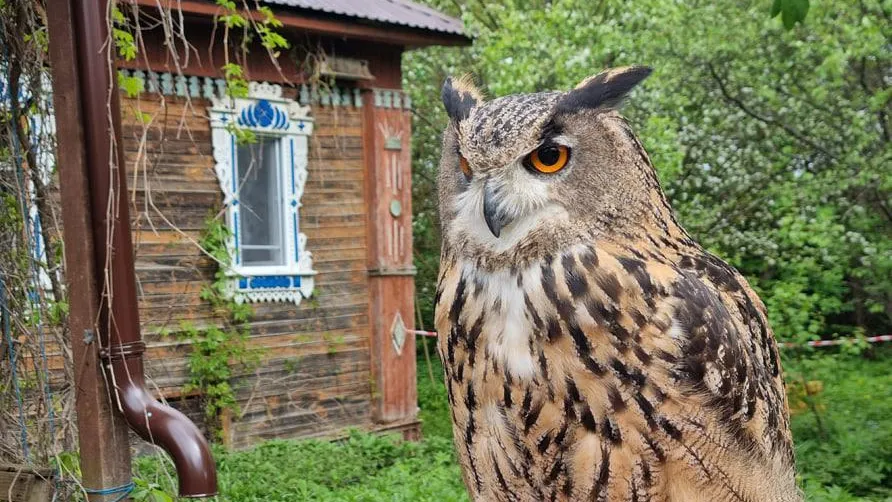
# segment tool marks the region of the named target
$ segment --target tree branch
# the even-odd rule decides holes
[[[734,105],[746,114],[755,119],[768,125],[779,128],[800,142],[805,144],[813,149],[822,153],[831,159],[836,160],[837,156],[816,143],[794,128],[773,118],[761,115],[753,110],[739,98],[731,94],[726,85],[726,84],[718,74],[711,62],[707,62],[706,65],[712,78],[717,84],[721,93],[726,100]]]

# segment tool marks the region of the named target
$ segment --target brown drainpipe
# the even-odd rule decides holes
[[[186,497],[207,497],[216,494],[217,488],[215,465],[206,440],[195,425],[179,411],[161,404],[146,390],[142,355],[146,347],[141,338],[137,301],[126,181],[121,143],[121,127],[116,70],[108,66],[109,42],[106,15],[111,0],[69,0],[73,17],[80,96],[93,228],[94,255],[97,284],[104,285],[101,299],[102,307],[98,326],[103,349],[100,351],[119,409],[132,429],[146,441],[159,444],[173,459],[178,474],[180,495]]]
[[[217,491],[217,486],[215,465],[206,441],[195,425],[179,411],[158,402],[145,388],[143,362],[144,342],[137,340],[114,344],[101,352],[100,356],[110,361],[112,384],[116,386],[118,404],[131,428],[146,441],[159,444],[173,459],[177,473],[180,497],[198,498],[214,496]]]

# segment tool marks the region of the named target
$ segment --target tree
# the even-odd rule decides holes
[[[879,0],[813,3],[808,26],[783,27],[789,22],[765,16],[764,6],[730,0],[700,3],[695,7],[665,0],[644,0],[630,4],[613,0],[506,1],[499,4],[454,0],[436,6],[462,16],[476,43],[468,49],[427,49],[406,55],[405,83],[418,110],[414,136],[416,231],[419,300],[426,320],[432,319],[432,297],[439,247],[433,182],[439,157],[439,135],[446,122],[439,100],[439,86],[447,74],[473,73],[489,95],[569,88],[608,65],[649,64],[656,70],[623,110],[637,127],[682,223],[707,247],[737,266],[760,292],[779,338],[798,340],[866,332],[887,332],[892,326],[892,189],[890,123],[890,5]]]

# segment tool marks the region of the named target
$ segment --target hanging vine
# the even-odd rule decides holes
[[[248,344],[249,326],[252,310],[249,305],[236,302],[230,293],[231,279],[225,272],[231,264],[231,256],[226,244],[232,235],[228,227],[217,217],[208,218],[200,244],[206,253],[218,263],[213,282],[201,288],[200,297],[211,305],[216,314],[225,320],[223,327],[213,326],[198,328],[189,323],[182,323],[176,339],[189,343],[191,347],[189,358],[189,381],[184,389],[187,393],[193,390],[198,390],[202,402],[206,427],[217,436],[221,433],[221,420],[224,413],[238,414],[240,411],[232,383],[235,366],[249,371],[260,363],[261,349],[252,349]]]

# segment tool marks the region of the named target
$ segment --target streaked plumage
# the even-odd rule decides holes
[[[443,100],[453,121],[445,132],[439,182],[443,240],[436,316],[457,449],[470,495],[476,500],[724,501],[800,501],[794,478],[792,447],[778,353],[762,304],[745,280],[730,266],[702,249],[675,221],[646,153],[626,122],[613,110],[623,96],[649,72],[639,68],[622,68],[590,78],[571,92],[511,96],[486,102],[466,82],[446,83]],[[571,160],[559,173],[546,175],[532,171],[522,159],[545,143],[568,147]],[[461,173],[459,156],[466,157],[472,178]]]

